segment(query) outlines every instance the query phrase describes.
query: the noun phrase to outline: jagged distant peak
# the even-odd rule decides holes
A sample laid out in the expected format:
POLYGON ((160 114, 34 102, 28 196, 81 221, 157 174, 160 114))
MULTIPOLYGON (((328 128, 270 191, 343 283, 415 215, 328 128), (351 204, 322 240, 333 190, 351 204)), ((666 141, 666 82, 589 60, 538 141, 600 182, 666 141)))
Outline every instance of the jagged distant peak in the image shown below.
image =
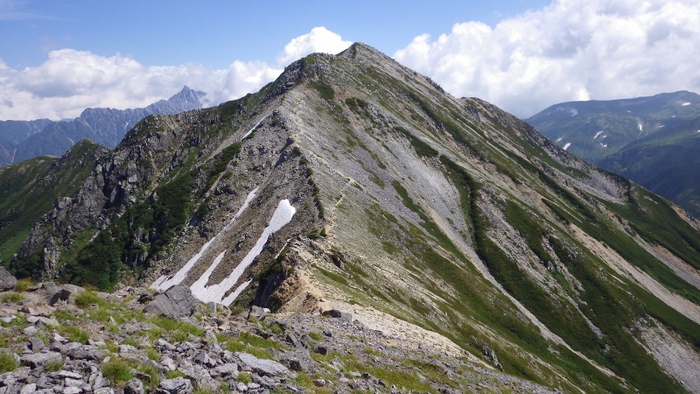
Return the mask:
POLYGON ((189 101, 196 101, 201 102, 202 98, 206 96, 205 92, 192 89, 186 85, 176 94, 170 97, 167 101, 171 101, 175 99, 183 99, 189 101))

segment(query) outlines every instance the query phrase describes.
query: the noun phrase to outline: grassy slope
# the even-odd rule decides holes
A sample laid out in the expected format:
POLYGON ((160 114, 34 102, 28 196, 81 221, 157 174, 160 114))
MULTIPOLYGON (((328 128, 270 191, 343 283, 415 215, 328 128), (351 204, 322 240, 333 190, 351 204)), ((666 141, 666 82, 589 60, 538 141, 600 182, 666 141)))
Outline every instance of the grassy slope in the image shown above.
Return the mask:
MULTIPOLYGON (((97 152, 105 148, 88 141, 82 141, 73 148, 61 159, 50 157, 40 157, 0 169, 0 229, 0 257, 4 265, 8 264, 12 256, 19 248, 23 240, 29 233, 29 229, 39 220, 41 216, 49 212, 57 199, 72 196, 77 190, 92 169, 97 152)), ((19 273, 21 277, 27 273, 19 273)))

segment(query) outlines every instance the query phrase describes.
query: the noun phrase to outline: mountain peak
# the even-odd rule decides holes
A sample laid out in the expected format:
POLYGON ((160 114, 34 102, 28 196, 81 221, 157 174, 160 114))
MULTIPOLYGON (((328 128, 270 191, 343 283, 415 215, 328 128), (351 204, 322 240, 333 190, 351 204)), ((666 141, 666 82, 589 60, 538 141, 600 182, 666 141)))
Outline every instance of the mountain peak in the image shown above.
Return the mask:
POLYGON ((369 45, 359 42, 355 42, 349 47, 337 55, 341 57, 356 58, 365 56, 369 58, 378 56, 383 57, 388 57, 388 56, 375 48, 369 45))
POLYGON ((170 97, 167 101, 177 101, 191 103, 198 103, 201 107, 201 101, 206 95, 206 93, 202 91, 197 91, 192 89, 185 85, 180 92, 170 97))

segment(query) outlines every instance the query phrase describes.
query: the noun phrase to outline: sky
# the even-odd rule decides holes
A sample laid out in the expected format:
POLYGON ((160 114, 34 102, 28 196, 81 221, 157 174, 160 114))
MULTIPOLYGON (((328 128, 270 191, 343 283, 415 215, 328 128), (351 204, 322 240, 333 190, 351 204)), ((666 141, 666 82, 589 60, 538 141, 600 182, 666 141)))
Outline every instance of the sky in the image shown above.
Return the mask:
POLYGON ((524 119, 558 102, 629 98, 683 90, 700 92, 700 3, 696 0, 505 0, 493 1, 451 0, 297 1, 241 1, 127 0, 115 1, 71 0, 0 0, 0 120, 64 119, 77 117, 87 107, 131 108, 142 107, 175 94, 185 86, 206 92, 207 105, 215 105, 254 92, 277 77, 288 64, 312 52, 338 53, 354 42, 366 43, 432 79, 455 97, 480 97, 524 119))

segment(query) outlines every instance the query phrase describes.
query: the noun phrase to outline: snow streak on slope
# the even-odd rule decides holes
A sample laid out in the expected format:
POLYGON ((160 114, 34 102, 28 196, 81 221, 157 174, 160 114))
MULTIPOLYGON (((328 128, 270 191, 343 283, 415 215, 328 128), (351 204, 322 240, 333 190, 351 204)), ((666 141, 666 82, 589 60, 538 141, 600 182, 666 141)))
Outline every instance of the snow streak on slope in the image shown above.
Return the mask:
POLYGON ((195 283, 192 284, 191 289, 194 296, 201 301, 206 302, 214 302, 226 305, 230 304, 251 281, 245 283, 224 299, 225 294, 237 283, 243 273, 260 253, 271 235, 290 222, 296 210, 287 199, 280 201, 269 224, 265 229, 254 246, 227 278, 217 284, 207 286, 211 274, 223 259, 225 251, 221 253, 212 264, 195 283))
POLYGON ((251 129, 246 132, 241 139, 242 140, 249 136, 261 123, 266 117, 265 115, 264 117, 257 122, 251 129))
POLYGON ((182 282, 186 278, 189 271, 207 251, 214 241, 218 239, 220 235, 226 232, 230 229, 234 222, 244 211, 255 196, 259 188, 256 188, 249 193, 240 209, 238 211, 225 227, 215 236, 204 244, 196 254, 173 276, 169 277, 165 275, 158 278, 149 288, 162 291, 182 282))
POLYGON ((563 148, 565 150, 567 150, 571 145, 571 143, 566 143, 563 148))

